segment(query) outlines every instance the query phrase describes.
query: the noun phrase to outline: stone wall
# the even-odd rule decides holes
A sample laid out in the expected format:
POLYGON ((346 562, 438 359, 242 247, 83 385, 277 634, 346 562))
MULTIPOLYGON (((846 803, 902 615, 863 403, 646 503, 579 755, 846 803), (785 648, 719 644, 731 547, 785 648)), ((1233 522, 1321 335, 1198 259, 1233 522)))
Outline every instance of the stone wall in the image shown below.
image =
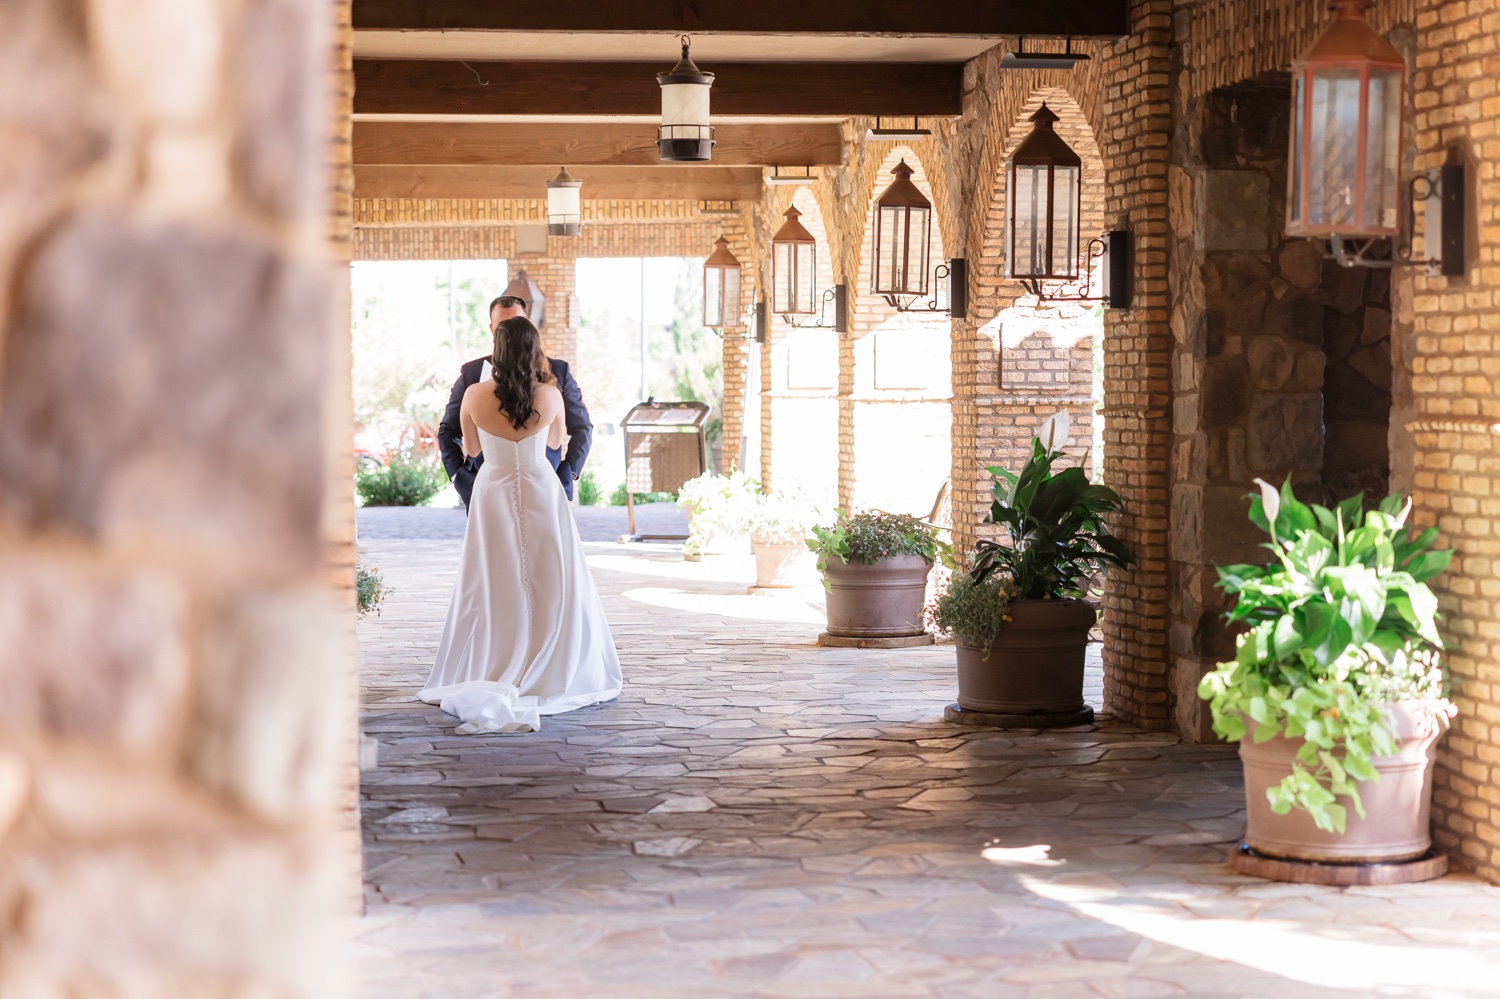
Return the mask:
POLYGON ((331 360, 347 331, 329 260, 329 25, 347 21, 347 5, 311 0, 248 0, 234 4, 22 0, 9 4, 0 46, 0 344, 0 669, 5 682, 0 739, 0 995, 338 997, 347 982, 337 925, 357 887, 347 833, 354 700, 351 685, 348 512, 329 497, 332 408, 346 374, 331 360))

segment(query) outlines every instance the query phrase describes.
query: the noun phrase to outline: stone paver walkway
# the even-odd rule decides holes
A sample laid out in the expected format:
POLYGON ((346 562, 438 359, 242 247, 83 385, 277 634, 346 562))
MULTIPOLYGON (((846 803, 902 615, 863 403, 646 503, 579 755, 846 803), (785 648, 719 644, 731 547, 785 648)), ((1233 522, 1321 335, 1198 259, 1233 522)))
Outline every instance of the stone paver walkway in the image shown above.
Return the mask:
POLYGON ((365 731, 380 740, 380 768, 365 775, 366 913, 359 943, 365 999, 515 996, 642 997, 862 997, 1447 996, 1500 994, 1500 890, 1464 877, 1393 889, 1330 889, 1265 882, 1231 875, 1222 858, 1242 828, 1242 794, 1234 752, 1104 721, 1092 729, 1047 733, 997 733, 946 726, 940 712, 954 694, 951 647, 875 652, 820 649, 813 642, 822 620, 819 591, 746 596, 748 565, 734 559, 685 563, 669 548, 588 546, 623 659, 627 686, 619 702, 545 720, 539 734, 457 738, 450 718, 414 700, 436 648, 457 557, 456 541, 368 541, 363 560, 380 566, 394 591, 382 614, 362 622, 365 731))

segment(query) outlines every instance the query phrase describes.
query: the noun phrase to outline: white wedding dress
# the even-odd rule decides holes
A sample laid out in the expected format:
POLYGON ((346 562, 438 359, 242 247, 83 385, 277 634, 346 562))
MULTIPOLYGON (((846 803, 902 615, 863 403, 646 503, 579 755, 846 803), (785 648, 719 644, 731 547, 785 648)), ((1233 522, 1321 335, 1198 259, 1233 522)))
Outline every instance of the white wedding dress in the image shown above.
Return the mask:
POLYGON ((542 715, 558 714, 618 697, 622 680, 618 656, 567 500, 547 455, 545 429, 515 442, 479 430, 485 459, 474 484, 457 581, 433 670, 419 697, 460 718, 459 734, 537 730, 542 715))

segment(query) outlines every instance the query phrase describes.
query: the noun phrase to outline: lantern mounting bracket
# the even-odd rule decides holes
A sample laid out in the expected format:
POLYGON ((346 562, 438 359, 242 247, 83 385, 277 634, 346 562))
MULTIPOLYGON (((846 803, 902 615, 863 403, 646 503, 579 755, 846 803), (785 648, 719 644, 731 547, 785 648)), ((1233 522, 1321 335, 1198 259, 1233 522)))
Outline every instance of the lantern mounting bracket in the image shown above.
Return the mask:
POLYGON ((1056 293, 1048 293, 1041 277, 1030 277, 1018 279, 1027 292, 1037 298, 1038 304, 1045 302, 1102 302, 1107 309, 1128 309, 1130 305, 1131 242, 1128 230, 1112 230, 1104 235, 1090 240, 1086 246, 1081 279, 1076 283, 1077 294, 1064 293, 1071 282, 1061 282, 1056 293), (1096 295, 1092 286, 1093 260, 1101 260, 1101 286, 1096 295))
POLYGON ((795 329, 813 328, 831 328, 838 332, 847 332, 847 285, 837 284, 823 291, 818 317, 815 321, 795 322, 792 314, 782 314, 782 320, 795 329), (834 316, 832 321, 828 322, 827 311, 830 301, 834 306, 834 316))
POLYGON ((934 268, 934 292, 922 308, 914 305, 920 296, 902 296, 887 294, 882 296, 887 303, 899 313, 942 313, 956 319, 966 319, 966 259, 954 258, 945 263, 939 264, 934 268), (938 301, 937 284, 948 278, 948 305, 940 306, 938 301))
POLYGON ((1465 272, 1465 172, 1462 163, 1450 163, 1410 178, 1406 185, 1404 239, 1394 243, 1384 237, 1357 238, 1334 235, 1328 237, 1328 252, 1324 255, 1344 267, 1363 267, 1373 269, 1391 269, 1398 266, 1422 265, 1429 276, 1462 276, 1465 272), (1412 256, 1418 201, 1423 207, 1424 256, 1412 256), (1389 247, 1388 256, 1376 255, 1389 247))

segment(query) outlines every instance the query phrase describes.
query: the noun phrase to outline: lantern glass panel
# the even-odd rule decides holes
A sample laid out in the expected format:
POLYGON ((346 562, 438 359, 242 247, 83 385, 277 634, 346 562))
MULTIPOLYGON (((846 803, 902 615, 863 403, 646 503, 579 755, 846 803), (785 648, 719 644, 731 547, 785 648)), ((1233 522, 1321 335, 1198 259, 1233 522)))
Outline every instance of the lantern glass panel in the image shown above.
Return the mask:
POLYGON ((1012 237, 1010 241, 1008 261, 1012 276, 1046 274, 1047 268, 1041 252, 1045 239, 1045 208, 1047 167, 1043 165, 1015 164, 1012 170, 1012 203, 1009 221, 1012 237))
POLYGON ((703 322, 706 327, 724 327, 723 268, 704 268, 704 303, 703 322))
POLYGON ((1372 70, 1369 77, 1366 107, 1368 135, 1365 153, 1365 183, 1362 225, 1375 228, 1395 228, 1398 223, 1399 154, 1402 77, 1401 72, 1372 70))
POLYGON ((810 243, 785 243, 773 243, 773 270, 772 311, 784 315, 813 313, 815 265, 814 245, 810 243))
POLYGON ((1361 103, 1359 70, 1331 70, 1312 73, 1308 141, 1309 150, 1313 157, 1308 182, 1308 223, 1315 226, 1354 227, 1356 189, 1358 178, 1358 144, 1361 103))
POLYGON ((723 315, 722 326, 738 326, 740 314, 740 281, 741 271, 737 268, 724 268, 723 273, 723 286, 722 305, 723 315))
POLYGON ((877 293, 906 294, 907 276, 907 251, 910 235, 907 225, 907 209, 903 206, 881 207, 879 214, 879 234, 881 258, 878 262, 877 293))
POLYGON ((708 126, 710 122, 710 86, 695 84, 668 84, 662 86, 662 125, 708 126))
POLYGON ((558 186, 547 188, 548 222, 556 224, 578 223, 581 219, 581 203, 580 186, 558 186))
POLYGON ((1052 216, 1049 274, 1070 279, 1077 276, 1078 246, 1078 221, 1080 171, 1078 167, 1058 166, 1053 170, 1052 216))

